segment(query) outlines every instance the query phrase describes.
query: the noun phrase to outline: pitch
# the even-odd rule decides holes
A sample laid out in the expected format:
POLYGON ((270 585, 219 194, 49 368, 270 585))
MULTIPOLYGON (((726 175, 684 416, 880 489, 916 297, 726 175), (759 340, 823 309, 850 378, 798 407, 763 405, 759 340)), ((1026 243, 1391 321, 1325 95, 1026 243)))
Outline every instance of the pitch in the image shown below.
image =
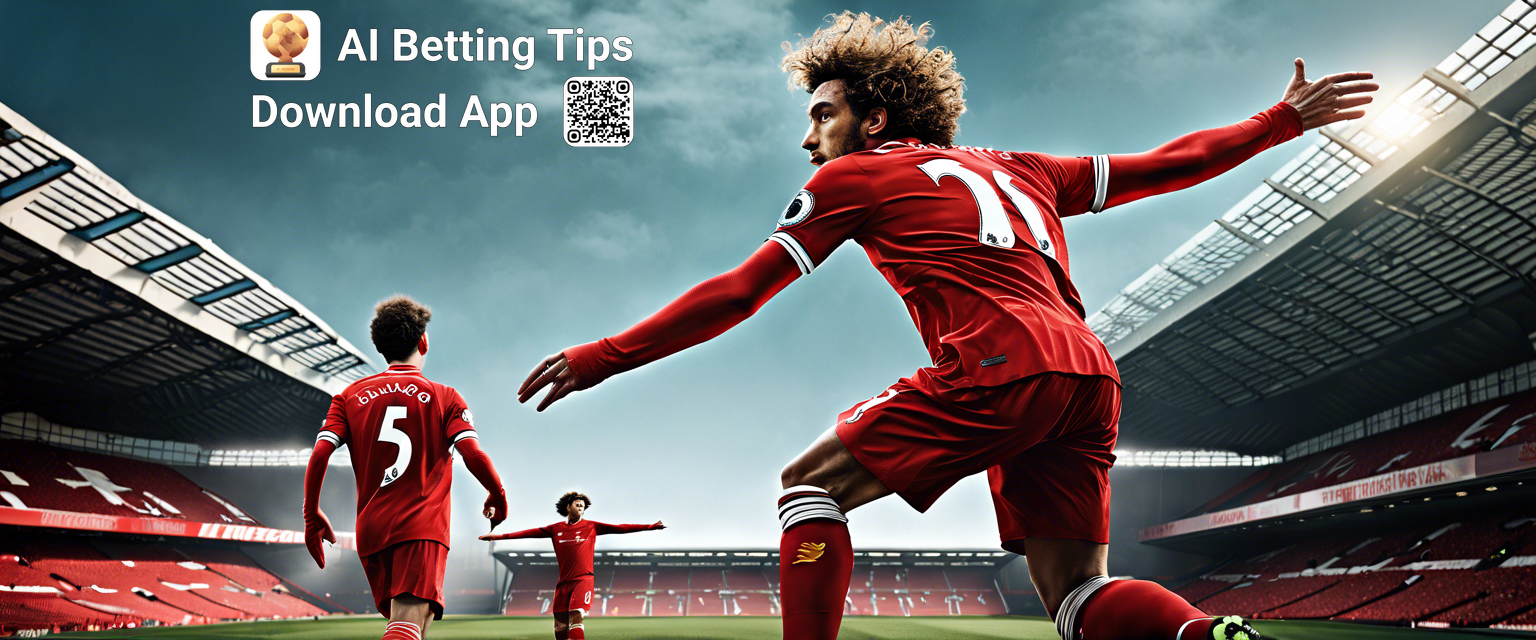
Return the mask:
MULTIPOLYGON (((845 619, 839 640, 928 640, 941 637, 947 640, 997 639, 1022 640, 1058 640, 1053 624, 1041 617, 1020 617, 1000 618, 898 617, 852 617, 845 619)), ((376 640, 382 634, 384 619, 375 617, 351 617, 321 620, 282 621, 71 633, 48 636, 70 638, 186 638, 239 640, 263 638, 290 640, 376 640)), ((588 632, 597 640, 780 640, 780 620, 775 617, 721 618, 595 618, 588 621, 588 632)), ((1414 631, 1409 629, 1322 622, 1286 622, 1262 621, 1259 630, 1274 640, 1388 640, 1431 637, 1437 640, 1483 640, 1488 636, 1471 633, 1414 631)), ((541 617, 449 616, 432 624, 427 637, 432 640, 478 640, 489 638, 512 640, 546 640, 552 636, 549 619, 541 617)))

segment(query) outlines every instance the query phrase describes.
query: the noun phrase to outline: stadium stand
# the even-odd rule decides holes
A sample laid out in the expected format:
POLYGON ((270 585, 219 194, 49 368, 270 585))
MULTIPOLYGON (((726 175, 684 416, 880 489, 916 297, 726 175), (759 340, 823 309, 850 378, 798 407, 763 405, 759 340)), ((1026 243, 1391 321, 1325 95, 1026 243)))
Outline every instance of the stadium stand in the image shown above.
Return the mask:
MULTIPOLYGON (((779 614, 776 553, 765 551, 717 551, 598 552, 595 584, 602 603, 595 603, 589 615, 662 616, 770 616, 779 614)), ((996 578, 1001 567, 1014 559, 1013 555, 992 551, 946 552, 899 551, 859 553, 845 610, 846 615, 904 616, 909 615, 1004 615, 1009 612, 996 578)), ((556 579, 555 567, 537 553, 496 552, 495 557, 511 571, 505 583, 503 612, 509 615, 546 615, 556 579)))
POLYGON ((1288 462, 1281 468, 1267 468, 1255 473, 1250 488, 1219 503, 1206 505, 1203 511, 1214 511, 1300 493, 1375 475, 1499 448, 1518 446, 1536 440, 1536 420, 1529 419, 1536 411, 1536 389, 1480 403, 1288 462))
POLYGON ((261 524, 215 493, 197 485, 165 465, 60 448, 34 442, 6 440, 7 456, 0 463, 0 490, 10 495, 2 496, 6 506, 131 517, 175 518, 199 522, 261 524))
POLYGON ((1536 507, 1518 499, 1494 509, 1473 509, 1460 516, 1410 517, 1415 526, 1364 537, 1354 528, 1309 537, 1307 541, 1214 565, 1204 575, 1181 586, 1175 591, 1202 609, 1264 618, 1349 620, 1378 623, 1484 627, 1502 623, 1517 624, 1525 609, 1536 605, 1536 556, 1511 551, 1526 548, 1536 536, 1536 507))
POLYGON ((327 614, 324 610, 291 594, 279 579, 236 550, 208 545, 159 545, 121 539, 81 538, 24 533, 7 536, 0 544, 0 583, 6 588, 5 607, 0 607, 0 629, 30 629, 42 619, 62 630, 133 625, 197 624, 217 621, 306 617, 327 614))

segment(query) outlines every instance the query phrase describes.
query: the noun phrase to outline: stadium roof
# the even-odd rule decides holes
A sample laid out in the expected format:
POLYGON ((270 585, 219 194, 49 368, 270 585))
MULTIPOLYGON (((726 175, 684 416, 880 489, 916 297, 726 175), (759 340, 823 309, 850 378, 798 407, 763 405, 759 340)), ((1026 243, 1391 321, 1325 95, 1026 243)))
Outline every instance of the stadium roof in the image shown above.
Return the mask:
POLYGON ((0 349, 0 411, 33 410, 57 422, 125 434, 211 444, 231 441, 276 442, 312 437, 331 394, 370 371, 368 359, 311 312, 207 240, 138 198, 84 158, 0 103, 0 349))
POLYGON ((1217 220, 1126 288, 1088 320, 1118 361, 1125 387, 1122 442, 1139 448, 1227 448, 1246 453, 1277 453, 1285 446, 1442 387, 1532 358, 1536 317, 1536 127, 1524 125, 1536 112, 1536 10, 1524 0, 1517 0, 1469 41, 1370 118, 1316 134, 1300 155, 1217 220))

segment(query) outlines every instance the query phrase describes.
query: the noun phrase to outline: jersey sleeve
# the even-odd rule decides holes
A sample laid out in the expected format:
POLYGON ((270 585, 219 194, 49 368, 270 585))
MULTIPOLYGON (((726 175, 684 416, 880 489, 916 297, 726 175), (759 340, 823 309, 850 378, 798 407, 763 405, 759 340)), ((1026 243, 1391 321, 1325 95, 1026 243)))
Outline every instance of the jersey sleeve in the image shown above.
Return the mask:
POLYGON ((327 416, 317 437, 317 442, 322 440, 327 441, 337 447, 341 446, 346 443, 350 435, 347 420, 345 401, 341 394, 333 397, 327 416))
POLYGON ((655 525, 643 524, 611 524, 593 521, 595 535, 621 534, 651 530, 655 525))
POLYGON ((1046 185, 1054 189, 1056 209, 1058 217, 1066 217, 1089 212, 1096 213, 1104 209, 1108 191, 1108 181, 1110 170, 1108 155, 1073 157, 1062 157, 1036 153, 1015 153, 1009 154, 1023 170, 1042 176, 1046 185))
POLYGON ((808 274, 828 257, 845 240, 853 236, 863 225, 874 208, 875 202, 870 178, 854 157, 845 156, 823 165, 790 203, 779 217, 777 230, 767 239, 783 246, 793 259, 803 275, 808 274))
POLYGON ((451 387, 444 387, 446 399, 444 421, 444 432, 450 447, 467 438, 478 438, 477 434, 472 423, 472 415, 462 395, 451 387))

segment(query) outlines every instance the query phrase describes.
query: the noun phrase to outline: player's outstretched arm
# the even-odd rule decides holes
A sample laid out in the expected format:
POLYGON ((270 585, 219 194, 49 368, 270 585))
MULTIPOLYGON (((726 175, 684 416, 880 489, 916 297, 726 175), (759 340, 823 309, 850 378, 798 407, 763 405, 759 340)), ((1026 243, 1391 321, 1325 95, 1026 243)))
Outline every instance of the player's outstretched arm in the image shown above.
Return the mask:
POLYGON ((594 386, 612 375, 638 367, 716 337, 748 318, 776 294, 802 274, 787 251, 777 243, 766 242, 751 256, 735 269, 697 285, 652 316, 620 334, 595 342, 568 348, 541 361, 519 388, 519 402, 526 402, 547 385, 550 389, 538 406, 538 412, 574 391, 594 386))
POLYGON ((1123 204, 1147 197, 1190 187, 1222 174, 1264 150, 1299 136, 1302 132, 1339 121, 1357 119, 1365 114, 1360 108, 1372 101, 1371 93, 1380 87, 1368 81, 1374 76, 1367 72, 1342 73, 1311 81, 1306 80, 1303 60, 1295 59, 1295 73, 1287 86, 1282 102, 1250 119, 1230 126, 1188 134, 1146 153, 1109 156, 1107 207, 1123 204))
POLYGON ((489 457, 479 446, 477 437, 463 437, 455 446, 466 466, 474 476, 488 492, 488 497, 484 504, 483 515, 489 520, 492 530, 506 519, 508 510, 507 498, 500 478, 489 457))
POLYGON ((485 535, 479 537, 480 540, 492 541, 497 540, 520 539, 548 538, 552 537, 548 527, 537 528, 529 529, 503 534, 485 535))
POLYGON ((594 522, 594 531, 596 535, 615 534, 620 534, 644 531, 665 529, 666 527, 660 520, 652 524, 610 524, 598 522, 594 522))
POLYGON ((334 543, 336 539, 330 523, 318 506, 321 489, 330 458, 336 447, 332 442, 322 439, 317 441, 306 469, 304 485, 303 513, 305 529, 305 543, 310 554, 320 568, 325 568, 325 553, 322 541, 334 543))

